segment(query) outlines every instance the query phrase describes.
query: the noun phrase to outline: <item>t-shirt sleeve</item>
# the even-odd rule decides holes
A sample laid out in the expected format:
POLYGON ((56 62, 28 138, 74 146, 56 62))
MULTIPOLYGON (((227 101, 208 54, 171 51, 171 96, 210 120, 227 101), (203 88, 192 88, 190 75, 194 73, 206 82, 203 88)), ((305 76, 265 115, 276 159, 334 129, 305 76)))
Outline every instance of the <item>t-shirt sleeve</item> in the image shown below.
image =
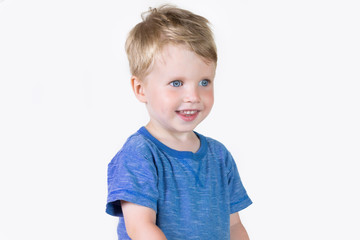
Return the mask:
POLYGON ((235 213, 246 208, 247 207, 252 204, 252 202, 247 193, 242 183, 236 164, 231 155, 229 153, 230 161, 230 170, 228 174, 228 180, 230 195, 230 214, 235 213))
POLYGON ((108 195, 106 209, 107 213, 114 216, 122 216, 122 212, 120 200, 123 200, 154 209, 157 213, 157 201, 158 197, 157 180, 157 174, 155 165, 152 159, 150 159, 135 146, 128 148, 123 148, 111 161, 108 166, 108 195))

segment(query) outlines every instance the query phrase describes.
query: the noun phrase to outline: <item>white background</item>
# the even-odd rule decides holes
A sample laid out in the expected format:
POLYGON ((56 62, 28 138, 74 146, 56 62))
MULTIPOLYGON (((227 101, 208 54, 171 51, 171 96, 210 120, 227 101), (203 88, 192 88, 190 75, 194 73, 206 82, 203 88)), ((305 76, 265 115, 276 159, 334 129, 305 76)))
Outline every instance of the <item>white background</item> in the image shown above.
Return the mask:
MULTIPOLYGON (((219 58, 216 82, 216 101, 212 113, 197 129, 200 133, 222 141, 236 158, 243 182, 255 204, 241 212, 241 217, 252 239, 294 240, 299 239, 360 239, 359 222, 360 99, 360 2, 353 0, 251 1, 180 0, 169 2, 204 16, 212 22, 218 46, 219 58)), ((105 215, 107 164, 120 148, 127 137, 147 122, 148 117, 144 106, 137 102, 130 89, 130 75, 124 49, 126 34, 140 19, 140 14, 151 6, 155 7, 164 1, 66 0, 0 0, 0 191, 0 240, 27 239, 116 239, 116 218, 105 215)))

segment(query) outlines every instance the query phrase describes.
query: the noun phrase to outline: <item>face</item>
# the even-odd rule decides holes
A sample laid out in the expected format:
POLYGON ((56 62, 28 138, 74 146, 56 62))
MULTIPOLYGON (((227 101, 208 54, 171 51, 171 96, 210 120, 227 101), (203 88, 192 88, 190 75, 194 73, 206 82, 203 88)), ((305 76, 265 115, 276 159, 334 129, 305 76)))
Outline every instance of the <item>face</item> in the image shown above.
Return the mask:
POLYGON ((215 65, 213 62, 207 63, 200 57, 183 46, 170 45, 165 46, 161 53, 155 60, 150 72, 141 82, 140 88, 142 96, 141 100, 145 103, 150 116, 150 121, 148 126, 159 131, 165 131, 172 134, 192 132, 197 125, 209 114, 214 102, 214 88, 213 88, 215 73, 215 65))

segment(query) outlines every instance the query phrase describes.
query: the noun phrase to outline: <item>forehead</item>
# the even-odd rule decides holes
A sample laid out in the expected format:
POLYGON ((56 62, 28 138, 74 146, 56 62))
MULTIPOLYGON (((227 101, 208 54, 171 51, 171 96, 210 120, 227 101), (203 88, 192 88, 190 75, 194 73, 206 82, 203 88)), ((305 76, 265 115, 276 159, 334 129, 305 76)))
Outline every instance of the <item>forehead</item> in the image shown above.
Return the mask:
POLYGON ((181 72, 185 72, 192 71, 207 75, 215 73, 216 65, 213 61, 210 61, 198 55, 193 51, 186 46, 182 45, 166 44, 161 50, 155 57, 150 72, 155 71, 160 71, 181 72))

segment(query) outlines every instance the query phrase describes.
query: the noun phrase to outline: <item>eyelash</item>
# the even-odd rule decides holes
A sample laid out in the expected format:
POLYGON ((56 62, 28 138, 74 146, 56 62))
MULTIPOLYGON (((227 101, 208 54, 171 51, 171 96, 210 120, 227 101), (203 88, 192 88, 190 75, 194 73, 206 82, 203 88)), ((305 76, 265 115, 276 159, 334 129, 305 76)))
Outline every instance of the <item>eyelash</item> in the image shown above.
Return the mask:
MULTIPOLYGON (((174 87, 179 87, 183 85, 183 82, 179 80, 175 80, 171 82, 170 81, 170 85, 174 87)), ((204 87, 208 86, 211 82, 211 81, 207 79, 203 79, 205 80, 201 80, 199 83, 199 86, 203 86, 204 87), (206 83, 205 85, 203 84, 206 83)))

